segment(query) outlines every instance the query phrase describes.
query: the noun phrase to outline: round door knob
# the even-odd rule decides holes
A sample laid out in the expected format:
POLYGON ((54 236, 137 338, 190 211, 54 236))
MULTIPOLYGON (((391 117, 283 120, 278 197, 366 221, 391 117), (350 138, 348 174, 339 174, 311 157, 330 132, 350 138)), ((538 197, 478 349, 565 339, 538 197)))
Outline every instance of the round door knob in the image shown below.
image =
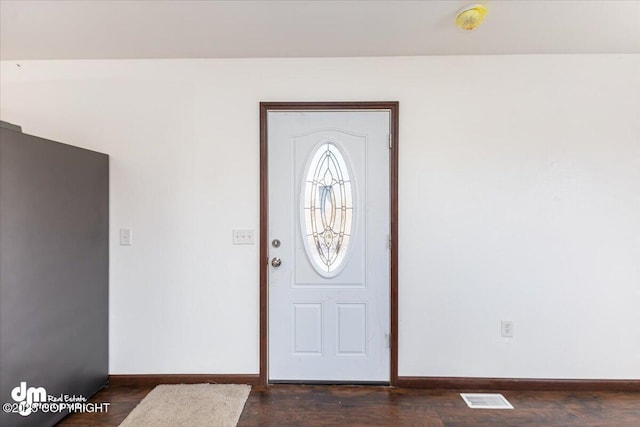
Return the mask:
POLYGON ((271 261, 272 268, 273 267, 278 267, 280 266, 282 262, 280 258, 276 257, 274 257, 271 261))

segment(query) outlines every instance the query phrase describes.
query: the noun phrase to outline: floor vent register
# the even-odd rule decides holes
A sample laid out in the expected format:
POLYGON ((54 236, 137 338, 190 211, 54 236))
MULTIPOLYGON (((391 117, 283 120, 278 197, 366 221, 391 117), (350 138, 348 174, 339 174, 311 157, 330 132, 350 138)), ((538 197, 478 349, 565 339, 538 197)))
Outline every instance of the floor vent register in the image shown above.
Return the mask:
POLYGON ((472 393, 460 393, 461 396, 468 406, 469 408, 478 409, 513 409, 513 407, 507 399, 501 394, 472 393))

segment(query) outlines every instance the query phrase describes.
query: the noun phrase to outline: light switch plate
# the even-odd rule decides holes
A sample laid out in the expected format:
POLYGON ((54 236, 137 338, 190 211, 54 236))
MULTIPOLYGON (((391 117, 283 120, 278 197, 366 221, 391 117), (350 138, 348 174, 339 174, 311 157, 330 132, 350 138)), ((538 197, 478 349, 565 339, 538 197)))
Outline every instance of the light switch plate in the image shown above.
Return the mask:
POLYGON ((501 323, 501 335, 502 337, 513 338, 514 334, 514 328, 513 321, 507 320, 502 320, 501 323))
POLYGON ((255 245, 255 231, 251 229, 236 229, 232 231, 233 239, 233 245, 255 245))
POLYGON ((119 235, 120 245, 123 246, 131 246, 132 244, 132 232, 131 228, 121 228, 119 231, 119 235))

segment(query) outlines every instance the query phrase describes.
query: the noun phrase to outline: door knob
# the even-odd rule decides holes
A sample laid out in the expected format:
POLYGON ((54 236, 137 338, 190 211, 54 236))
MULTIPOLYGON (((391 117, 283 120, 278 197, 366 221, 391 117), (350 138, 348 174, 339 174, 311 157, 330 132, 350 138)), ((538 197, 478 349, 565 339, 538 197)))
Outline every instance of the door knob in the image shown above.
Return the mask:
POLYGON ((282 262, 280 258, 278 257, 274 257, 271 261, 272 268, 273 267, 278 267, 280 266, 282 262))

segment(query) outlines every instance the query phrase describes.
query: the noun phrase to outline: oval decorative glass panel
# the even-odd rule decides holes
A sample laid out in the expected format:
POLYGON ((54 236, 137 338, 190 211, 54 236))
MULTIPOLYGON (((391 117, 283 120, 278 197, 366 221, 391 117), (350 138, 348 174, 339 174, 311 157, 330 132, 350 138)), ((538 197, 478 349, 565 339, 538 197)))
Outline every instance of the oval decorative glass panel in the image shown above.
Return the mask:
POLYGON ((326 277, 331 277, 339 272, 339 268, 344 261, 352 235, 354 208, 353 188, 350 171, 346 161, 339 148, 332 141, 322 144, 313 154, 308 166, 302 188, 302 213, 305 220, 301 221, 302 233, 308 258, 318 273, 326 277))

